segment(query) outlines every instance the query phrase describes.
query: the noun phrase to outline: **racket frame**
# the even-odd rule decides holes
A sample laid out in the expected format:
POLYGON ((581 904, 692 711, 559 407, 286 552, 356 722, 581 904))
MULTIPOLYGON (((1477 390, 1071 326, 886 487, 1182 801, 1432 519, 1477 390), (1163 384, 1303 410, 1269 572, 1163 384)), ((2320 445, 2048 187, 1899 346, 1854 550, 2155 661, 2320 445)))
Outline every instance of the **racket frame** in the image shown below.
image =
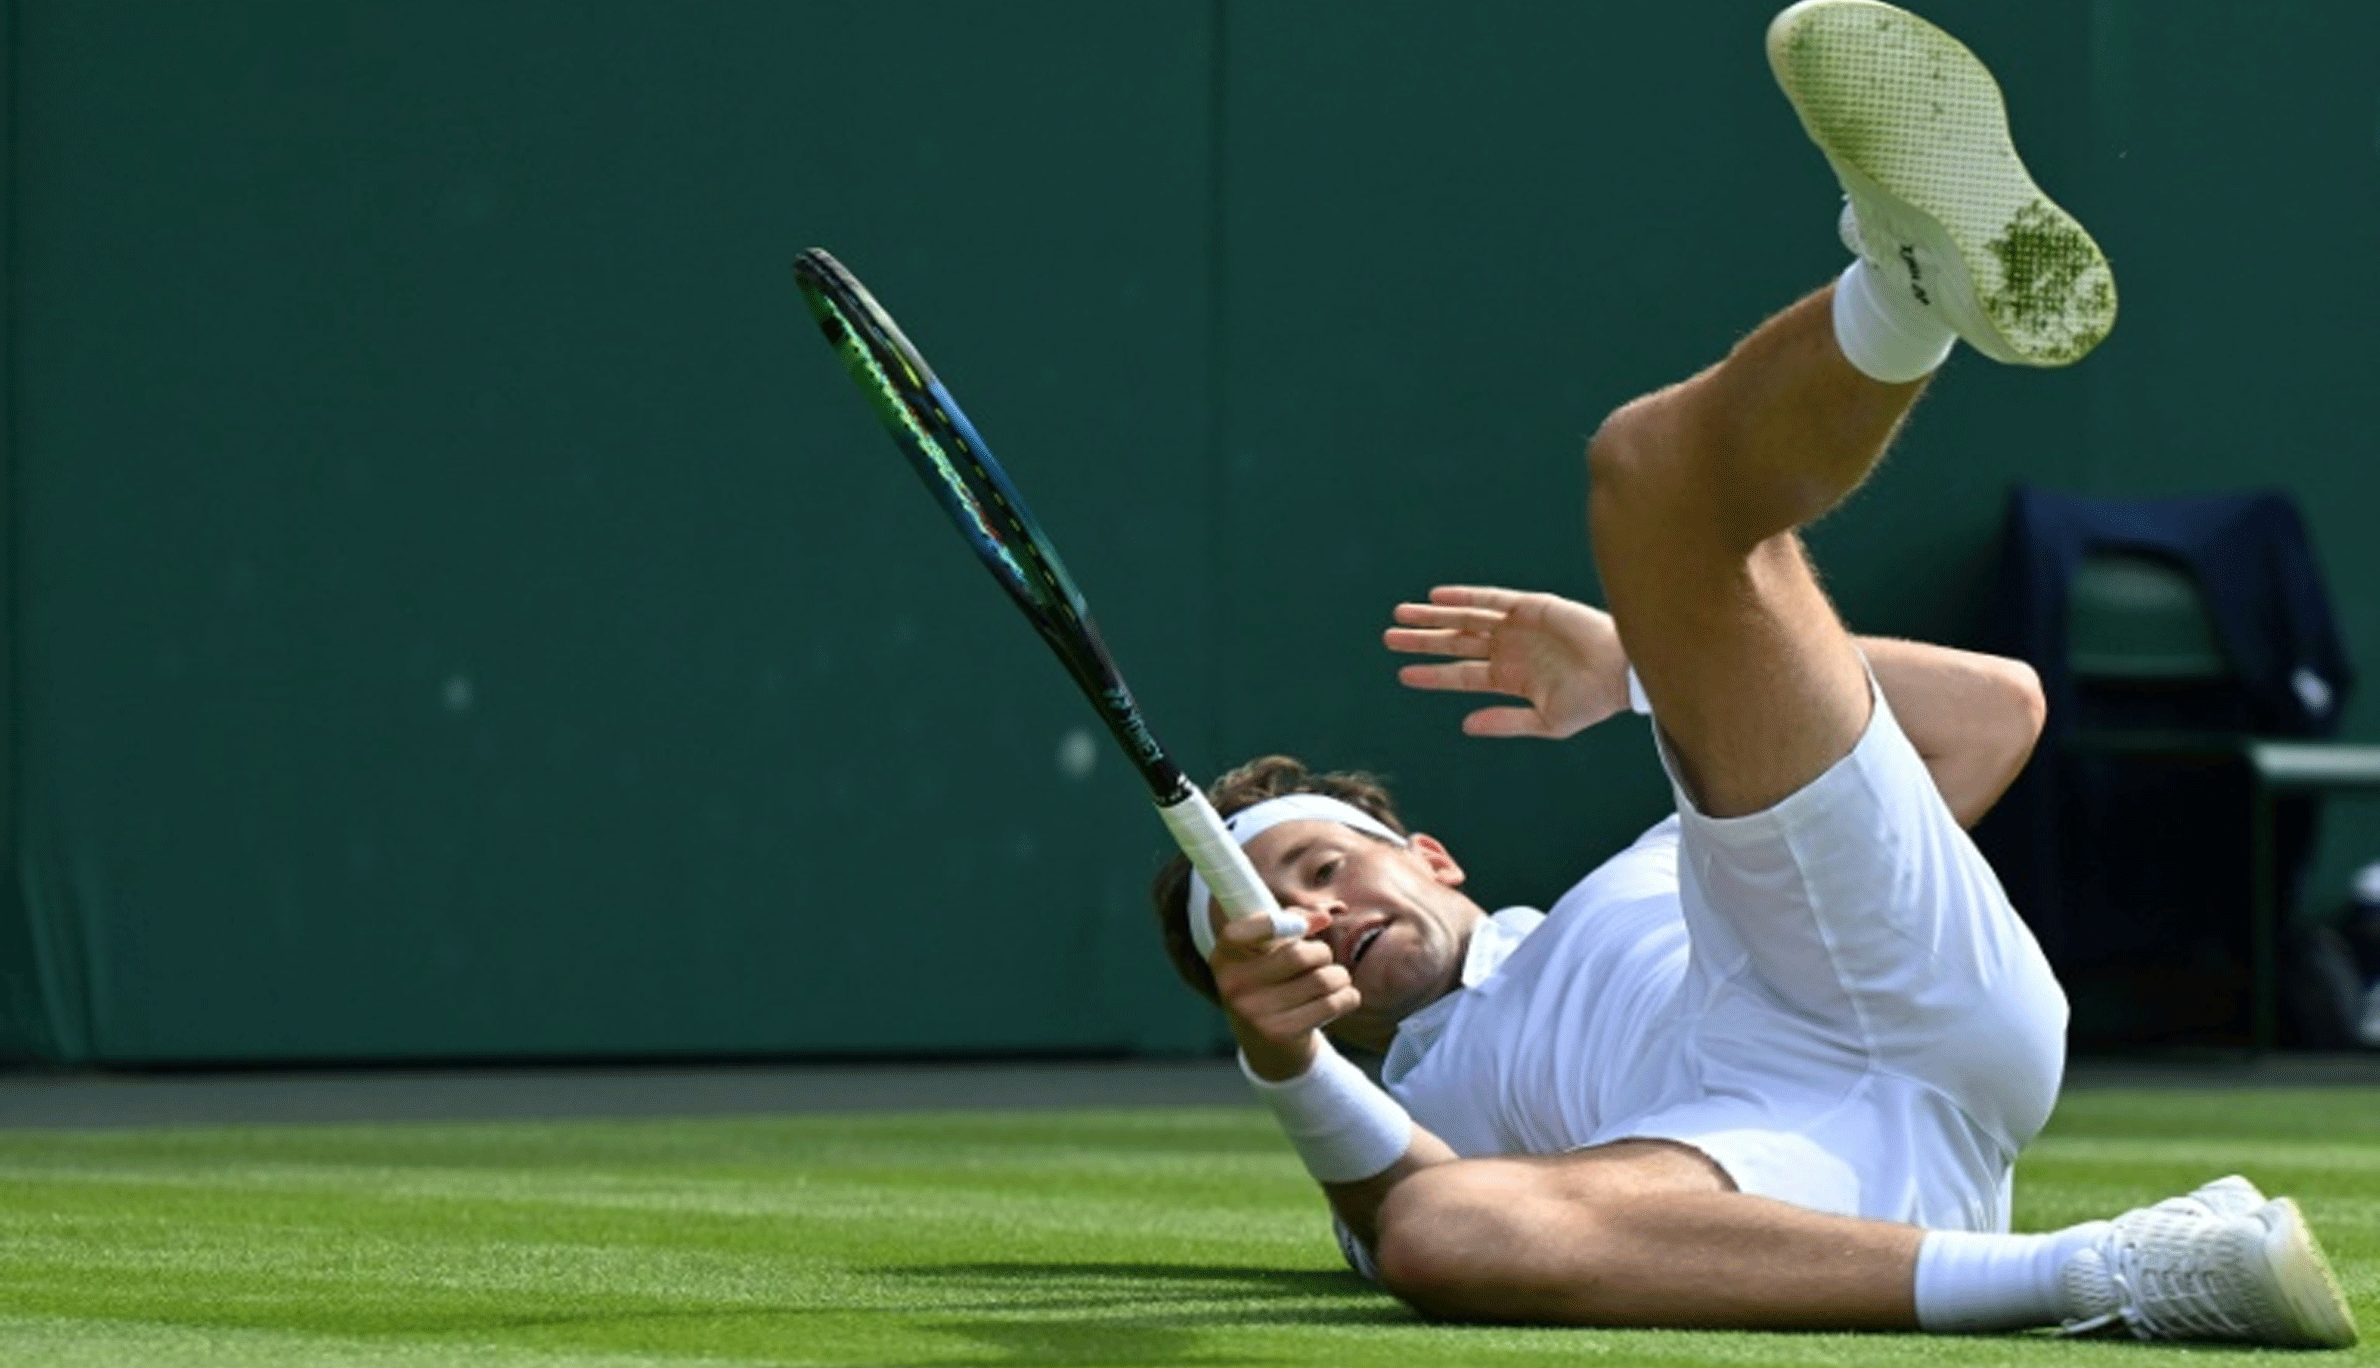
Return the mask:
POLYGON ((1284 913, 1211 803, 1160 745, 1106 647, 1082 595, 1050 540, 971 422, 907 336, 855 275, 822 248, 811 248, 794 262, 795 281, 826 338, 918 476, 985 566, 1062 664, 1145 782, 1167 830, 1231 917, 1272 915, 1277 935, 1304 935, 1304 918, 1284 913))

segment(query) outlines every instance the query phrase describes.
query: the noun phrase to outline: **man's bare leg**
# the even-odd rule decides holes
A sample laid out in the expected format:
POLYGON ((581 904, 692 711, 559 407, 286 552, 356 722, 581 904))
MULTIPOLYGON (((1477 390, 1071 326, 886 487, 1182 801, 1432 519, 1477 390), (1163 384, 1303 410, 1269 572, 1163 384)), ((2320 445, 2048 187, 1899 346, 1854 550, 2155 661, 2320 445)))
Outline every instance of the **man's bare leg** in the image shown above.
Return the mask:
POLYGON ((1591 446, 1591 529, 1619 632, 1699 802, 1715 816, 1760 810, 1799 788, 1851 749, 1869 714, 1864 667, 1804 560, 1795 530, 1829 511, 1867 476, 1954 334, 1980 353, 2016 365, 2065 365, 2083 357, 2114 324, 2114 279, 2091 237, 2034 184, 2014 150, 1996 82, 1971 52, 1923 20, 1870 0, 1809 0, 1780 13, 1767 34, 1768 59, 1785 95, 1847 192, 1846 241, 1861 259, 1840 281, 1772 319, 1711 370, 1615 413, 1591 446))
POLYGON ((1402 1183, 1382 1212, 1381 1271, 1386 1286, 1425 1312, 1449 1318, 1582 1325, 1791 1329, 1915 1329, 1918 1325, 1911 1291, 1920 1229, 1830 1216, 1736 1192, 1718 1167, 1692 1149, 1664 1142, 1630 1141, 1565 1155, 1466 1161, 1425 1170, 1402 1183))
POLYGON ((1767 321, 1713 368, 1625 407, 1608 419, 1590 447, 1590 529, 1611 612, 1699 807, 1717 817, 1759 811, 1802 787, 1849 751, 1868 721, 1870 702, 1865 667, 1803 554, 1796 530, 1831 510, 1872 471, 1924 383, 1888 385, 1863 375, 1846 361, 1835 336, 1830 285, 1767 321))

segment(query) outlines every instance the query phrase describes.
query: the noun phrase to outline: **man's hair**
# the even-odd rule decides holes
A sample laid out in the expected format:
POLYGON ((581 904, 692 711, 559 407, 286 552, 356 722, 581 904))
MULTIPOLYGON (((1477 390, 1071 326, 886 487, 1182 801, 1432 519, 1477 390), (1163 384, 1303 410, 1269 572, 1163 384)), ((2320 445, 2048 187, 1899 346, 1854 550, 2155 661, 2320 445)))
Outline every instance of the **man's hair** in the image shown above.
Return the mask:
MULTIPOLYGON (((1352 771, 1314 772, 1294 757, 1272 755, 1254 759, 1222 775, 1207 791, 1212 805, 1225 817, 1263 801, 1293 793, 1315 793, 1339 799, 1371 815, 1400 835, 1408 834, 1383 783, 1371 774, 1352 771)), ((1186 858, 1176 853, 1157 873, 1151 888, 1153 906, 1166 952, 1181 979, 1210 1002, 1220 1001, 1211 969, 1192 939, 1185 910, 1190 867, 1186 858)))

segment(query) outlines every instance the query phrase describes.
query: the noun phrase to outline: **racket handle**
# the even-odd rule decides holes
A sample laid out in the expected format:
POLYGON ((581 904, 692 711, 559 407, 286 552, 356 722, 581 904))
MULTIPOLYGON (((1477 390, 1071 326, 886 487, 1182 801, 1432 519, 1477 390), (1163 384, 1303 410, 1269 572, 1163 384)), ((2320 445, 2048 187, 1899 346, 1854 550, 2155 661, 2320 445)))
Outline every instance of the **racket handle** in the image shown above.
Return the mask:
POLYGON ((1178 845, 1231 917, 1267 916, 1272 919, 1276 936, 1301 937, 1307 932, 1304 917, 1282 911, 1267 886, 1202 791, 1192 784, 1186 797, 1171 804, 1160 804, 1157 811, 1178 845))

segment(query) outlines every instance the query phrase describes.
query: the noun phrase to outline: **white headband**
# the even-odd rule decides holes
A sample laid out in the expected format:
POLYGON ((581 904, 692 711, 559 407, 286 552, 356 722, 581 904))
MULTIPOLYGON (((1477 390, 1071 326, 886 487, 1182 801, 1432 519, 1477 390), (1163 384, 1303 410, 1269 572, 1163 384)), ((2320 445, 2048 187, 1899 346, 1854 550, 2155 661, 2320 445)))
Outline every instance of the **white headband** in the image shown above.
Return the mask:
MULTIPOLYGON (((1225 826, 1242 848, 1262 833, 1285 822, 1305 820, 1331 821, 1385 840, 1401 848, 1408 845, 1407 839, 1364 811, 1344 801, 1321 794, 1301 792, 1271 798, 1244 808, 1225 819, 1225 826)), ((1212 896, 1206 883, 1193 866, 1189 881, 1186 912, 1190 933, 1202 956, 1212 957, 1215 933, 1205 907, 1212 896)))

